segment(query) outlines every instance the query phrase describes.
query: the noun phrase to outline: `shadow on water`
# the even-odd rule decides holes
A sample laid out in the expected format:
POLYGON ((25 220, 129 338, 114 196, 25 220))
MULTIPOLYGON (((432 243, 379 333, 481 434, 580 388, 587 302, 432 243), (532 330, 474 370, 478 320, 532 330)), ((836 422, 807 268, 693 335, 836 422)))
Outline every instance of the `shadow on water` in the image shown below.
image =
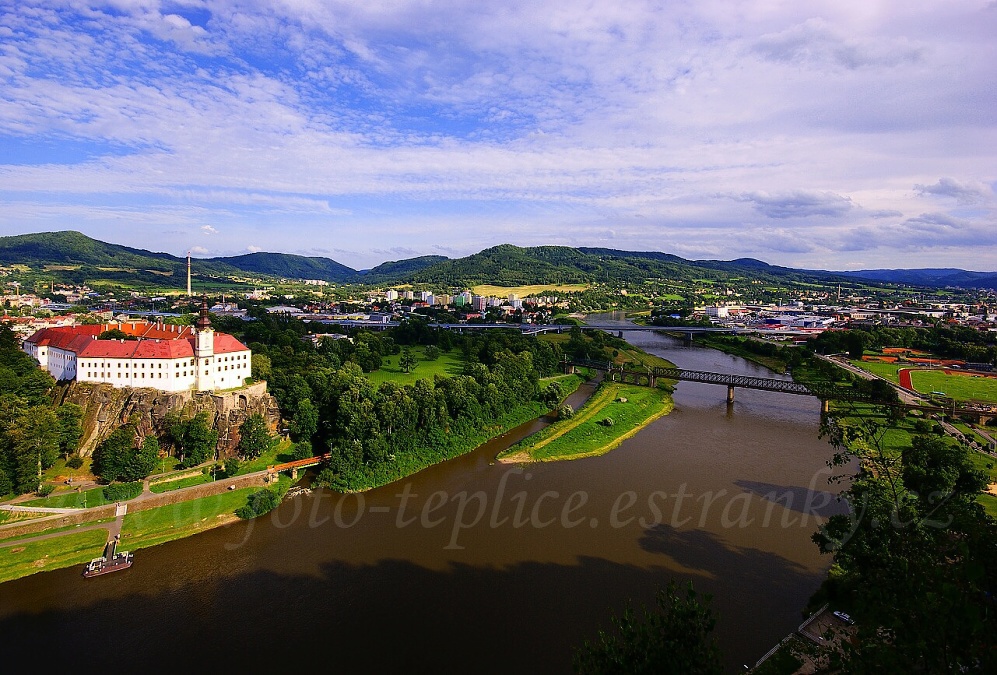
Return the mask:
POLYGON ((114 662, 169 665, 171 669, 193 668, 198 672, 280 672, 297 662, 309 668, 319 663, 364 672, 451 673, 571 673, 572 650, 609 626, 610 613, 622 611, 620 596, 649 604, 653 595, 650 590, 667 584, 672 572, 584 557, 575 565, 523 562, 500 569, 455 563, 439 572, 402 560, 382 560, 373 564, 325 563, 316 574, 290 575, 261 570, 210 582, 184 583, 182 569, 169 592, 146 596, 141 592, 58 607, 1 612, 0 627, 8 660, 22 655, 86 672, 102 671, 114 662), (474 634, 467 630, 468 621, 490 629, 474 634))
POLYGON ((779 504, 785 508, 796 512, 818 517, 826 518, 836 515, 848 515, 849 509, 848 504, 835 493, 796 486, 787 486, 747 480, 735 480, 735 485, 768 501, 779 504))

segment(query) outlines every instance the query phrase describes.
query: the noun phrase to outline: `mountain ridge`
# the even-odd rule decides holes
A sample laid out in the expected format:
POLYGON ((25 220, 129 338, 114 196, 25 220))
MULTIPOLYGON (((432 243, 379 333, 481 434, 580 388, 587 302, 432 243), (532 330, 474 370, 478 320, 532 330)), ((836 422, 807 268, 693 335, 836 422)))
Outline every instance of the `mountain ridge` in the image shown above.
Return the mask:
MULTIPOLYGON (((471 286, 482 282, 503 286, 605 282, 638 282, 654 278, 705 279, 719 282, 748 274, 765 279, 789 281, 819 280, 845 282, 865 281, 930 287, 997 288, 997 272, 974 272, 955 268, 887 269, 848 271, 811 270, 783 267, 752 258, 728 260, 691 260, 659 251, 629 251, 598 247, 538 246, 521 247, 510 244, 500 244, 460 258, 430 255, 386 262, 367 270, 356 270, 330 258, 271 252, 192 259, 192 271, 201 277, 251 274, 281 278, 316 279, 337 283, 385 284, 406 282, 471 286)), ((105 275, 160 281, 169 278, 174 286, 181 286, 186 276, 186 258, 104 242, 73 230, 0 237, 0 264, 33 264, 52 267, 99 269, 105 275)))

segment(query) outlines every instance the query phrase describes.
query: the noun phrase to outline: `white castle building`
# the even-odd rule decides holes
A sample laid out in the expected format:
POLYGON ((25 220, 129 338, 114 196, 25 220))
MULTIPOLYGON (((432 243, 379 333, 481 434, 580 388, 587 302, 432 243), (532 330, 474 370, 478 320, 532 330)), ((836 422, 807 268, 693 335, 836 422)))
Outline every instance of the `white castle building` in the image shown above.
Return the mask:
POLYGON ((39 330, 23 341, 22 349, 57 380, 111 384, 115 387, 145 387, 168 391, 209 391, 239 387, 251 376, 251 350, 231 335, 215 332, 211 326, 206 303, 202 303, 200 316, 194 327, 142 322, 134 322, 47 328, 39 330), (113 328, 125 333, 130 339, 96 339, 101 334, 113 328))

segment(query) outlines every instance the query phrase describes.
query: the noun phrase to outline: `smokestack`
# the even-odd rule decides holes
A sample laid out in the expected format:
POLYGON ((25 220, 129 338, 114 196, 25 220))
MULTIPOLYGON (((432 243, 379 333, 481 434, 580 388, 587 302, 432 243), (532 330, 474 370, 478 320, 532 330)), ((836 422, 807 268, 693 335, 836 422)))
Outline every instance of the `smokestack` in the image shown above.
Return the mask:
POLYGON ((187 258, 187 296, 191 297, 192 294, 191 289, 191 262, 190 251, 188 251, 187 258))

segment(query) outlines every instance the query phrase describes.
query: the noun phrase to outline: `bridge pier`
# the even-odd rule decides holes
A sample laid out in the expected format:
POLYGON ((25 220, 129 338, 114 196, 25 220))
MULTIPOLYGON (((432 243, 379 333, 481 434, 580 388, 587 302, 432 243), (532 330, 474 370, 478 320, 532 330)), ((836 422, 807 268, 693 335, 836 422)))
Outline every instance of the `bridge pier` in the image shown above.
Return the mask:
POLYGON ((683 342, 684 346, 691 346, 693 342, 693 334, 690 332, 685 332, 683 342))
POLYGON ((735 387, 732 385, 728 385, 727 389, 727 393, 726 402, 729 404, 733 404, 734 400, 734 391, 735 387))
POLYGON ((291 471, 290 475, 292 480, 296 480, 298 476, 298 469, 294 467, 291 471))
POLYGON ((822 399, 821 402, 821 412, 825 414, 829 413, 829 399, 822 399))

